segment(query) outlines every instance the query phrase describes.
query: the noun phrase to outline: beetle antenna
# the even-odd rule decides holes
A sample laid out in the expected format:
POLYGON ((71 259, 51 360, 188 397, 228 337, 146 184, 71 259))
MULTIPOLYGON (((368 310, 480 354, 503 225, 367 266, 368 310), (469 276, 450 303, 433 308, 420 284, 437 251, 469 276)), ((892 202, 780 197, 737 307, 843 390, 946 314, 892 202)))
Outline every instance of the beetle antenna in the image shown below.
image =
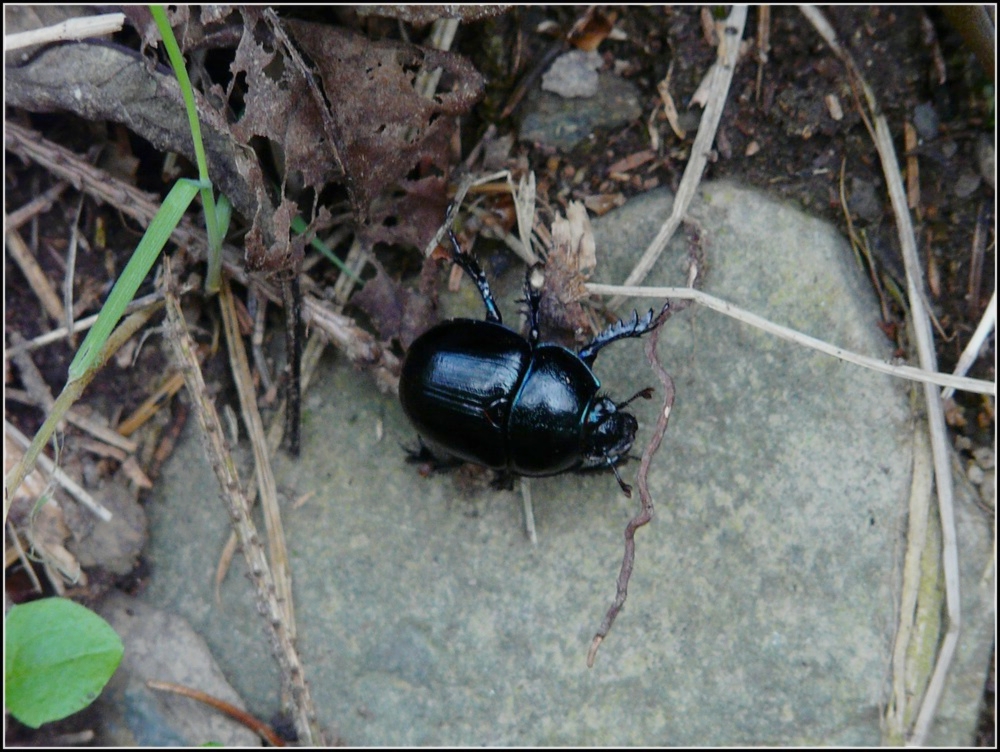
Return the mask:
POLYGON ((616 409, 620 410, 638 398, 647 399, 651 399, 654 389, 651 387, 646 387, 636 393, 626 400, 615 405, 616 409))

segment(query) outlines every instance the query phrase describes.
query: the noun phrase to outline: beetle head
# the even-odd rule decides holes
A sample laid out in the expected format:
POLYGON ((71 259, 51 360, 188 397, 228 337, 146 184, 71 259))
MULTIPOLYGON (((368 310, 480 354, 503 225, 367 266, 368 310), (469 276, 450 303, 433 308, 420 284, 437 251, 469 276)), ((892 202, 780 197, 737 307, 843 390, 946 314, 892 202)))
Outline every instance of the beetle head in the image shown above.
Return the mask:
POLYGON ((586 419, 585 427, 583 467, 590 468, 604 465, 613 467, 626 456, 633 444, 638 425, 633 414, 618 410, 620 406, 607 397, 599 397, 591 407, 586 419))

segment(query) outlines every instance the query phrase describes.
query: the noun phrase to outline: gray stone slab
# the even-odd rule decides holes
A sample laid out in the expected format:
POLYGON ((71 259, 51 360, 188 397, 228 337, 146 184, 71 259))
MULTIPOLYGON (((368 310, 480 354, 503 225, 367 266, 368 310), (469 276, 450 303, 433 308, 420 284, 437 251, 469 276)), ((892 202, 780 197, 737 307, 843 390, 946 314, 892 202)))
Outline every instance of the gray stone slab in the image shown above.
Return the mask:
MULTIPOLYGON (((403 456, 415 437, 396 402, 338 356, 327 361, 305 404, 302 459, 275 458, 278 483, 289 500, 313 492, 305 506, 283 512, 295 579, 300 647, 323 723, 354 745, 522 744, 599 745, 878 744, 887 687, 911 463, 913 421, 907 385, 775 339, 712 312, 693 308, 669 320, 659 349, 678 387, 673 418, 649 479, 657 517, 637 534, 637 558, 628 602, 590 670, 585 663, 587 648, 614 594, 625 526, 638 504, 623 497, 610 474, 532 480, 539 544, 532 547, 522 533, 520 500, 515 494, 486 489, 465 495, 452 476, 419 477, 403 456)), ((831 227, 756 192, 717 184, 705 187, 692 212, 702 224, 708 291, 785 324, 858 352, 889 357, 871 293, 846 244, 831 227)), ((143 598, 184 614, 204 634, 235 688, 265 718, 279 706, 277 678, 239 561, 223 588, 221 608, 212 603, 211 575, 229 527, 199 443, 188 438, 166 468, 150 509, 152 580, 143 598)), ((600 281, 621 281, 669 211, 669 196, 654 191, 596 222, 600 281)), ((606 388, 621 398, 655 382, 638 342, 621 342, 601 353, 596 369, 606 388)), ((651 284, 682 282, 687 243, 681 238, 652 273, 651 284)), ((646 443, 658 408, 655 400, 635 406, 640 425, 637 447, 646 443)), ((519 271, 496 286, 513 301, 520 293, 519 271)), ((949 743, 961 743, 971 726, 959 724, 949 743)), ((476 305, 470 285, 459 295, 476 305)))
POLYGON ((568 150, 589 137, 599 128, 611 128, 639 118, 642 113, 638 89, 632 82, 610 73, 599 73, 595 96, 569 99, 535 87, 526 98, 519 139, 538 143, 548 147, 568 150))
POLYGON ((261 746, 260 738, 245 726, 192 698, 149 688, 146 680, 169 682, 206 693, 243 709, 245 704, 225 678, 202 637, 183 618, 116 592, 101 603, 100 613, 122 638, 125 649, 123 661, 97 701, 102 722, 98 729, 97 745, 106 746, 196 746, 214 743, 223 746, 261 746))

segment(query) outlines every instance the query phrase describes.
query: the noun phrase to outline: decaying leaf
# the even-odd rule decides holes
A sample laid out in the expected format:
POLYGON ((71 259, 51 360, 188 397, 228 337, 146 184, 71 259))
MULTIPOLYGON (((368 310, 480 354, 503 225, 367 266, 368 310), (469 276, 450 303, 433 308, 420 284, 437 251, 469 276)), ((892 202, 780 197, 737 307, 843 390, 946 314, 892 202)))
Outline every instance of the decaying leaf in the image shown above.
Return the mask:
MULTIPOLYGON (((423 243, 429 238, 431 219, 440 223, 442 198, 417 207, 440 186, 452 158, 449 149, 457 115, 467 112, 484 91, 483 77, 461 56, 401 42, 374 41, 355 31, 296 21, 286 22, 298 48, 310 58, 305 71, 294 64, 286 47, 278 43, 262 9, 242 8, 237 14, 190 9, 171 13, 183 50, 203 49, 208 42, 237 45, 228 92, 215 85, 196 98, 213 183, 232 200, 234 208, 252 225, 245 238, 247 268, 256 271, 275 271, 295 264, 300 250, 285 229, 284 215, 293 211, 283 200, 309 189, 318 197, 332 182, 345 184, 357 219, 363 222, 370 214, 379 221, 371 225, 371 241, 423 243), (444 72, 434 98, 423 99, 413 86, 418 72, 440 70, 444 72), (278 185, 266 178, 255 148, 266 140, 278 157, 278 185), (234 124, 233 112, 242 113, 234 124)), ((37 112, 69 110, 91 120, 121 122, 162 150, 194 157, 187 117, 174 75, 134 51, 106 45, 84 42, 51 46, 8 67, 5 79, 7 103, 37 112)), ((129 15, 147 44, 159 38, 145 11, 137 9, 129 15)))
MULTIPOLYGON (((121 47, 85 42, 47 46, 18 67, 8 65, 5 71, 5 96, 7 104, 35 112, 70 111, 90 120, 122 123, 163 151, 180 153, 194 162, 194 151, 187 115, 176 78, 163 67, 151 66, 135 51, 121 47)), ((195 94, 212 182, 230 198, 235 209, 249 219, 262 218, 259 233, 263 247, 268 249, 274 243, 269 219, 273 210, 260 166, 254 154, 234 138, 223 113, 217 110, 202 95, 195 94)))
POLYGON ((243 113, 239 121, 232 125, 233 134, 243 143, 249 144, 255 136, 267 138, 281 150, 285 181, 319 190, 328 182, 342 177, 334 146, 326 139, 320 106, 312 97, 302 76, 281 58, 271 35, 259 13, 250 8, 245 15, 245 28, 231 67, 233 77, 226 95, 232 97, 236 82, 244 81, 245 88, 243 113))
POLYGON ((367 229, 367 241, 371 244, 381 243, 424 248, 437 231, 446 215, 449 201, 447 181, 440 175, 432 175, 416 180, 400 179, 397 190, 376 198, 369 211, 369 225, 367 229))
POLYGON ((567 218, 555 217, 551 228, 552 246, 545 268, 544 292, 541 302, 541 317, 546 326, 569 333, 578 341, 585 340, 591 324, 580 302, 588 297, 585 284, 596 265, 595 243, 592 229, 584 205, 579 202, 570 202, 567 208, 567 218))
POLYGON ((336 132, 332 136, 346 172, 347 187, 356 216, 365 218, 374 199, 394 186, 418 165, 445 170, 450 162, 449 145, 455 117, 468 111, 484 92, 484 80, 468 61, 458 55, 388 40, 373 40, 347 29, 298 21, 288 21, 289 31, 317 68, 336 132), (422 70, 431 71, 440 67, 444 73, 434 98, 424 99, 413 86, 417 75, 422 70))
POLYGON ((352 297, 351 302, 368 315, 383 341, 397 340, 404 349, 408 349, 413 340, 435 323, 435 314, 437 307, 436 282, 440 262, 432 258, 427 258, 422 268, 418 290, 411 290, 394 280, 378 264, 376 277, 368 281, 362 289, 352 297))
POLYGON ((586 51, 595 51, 603 40, 608 37, 614 26, 614 22, 617 16, 615 12, 606 13, 592 5, 585 14, 573 26, 567 34, 567 41, 575 48, 586 51))
POLYGON ((53 499, 41 505, 26 529, 27 536, 34 552, 47 567, 58 572, 69 583, 87 582, 82 572, 80 562, 64 545, 70 537, 70 531, 65 523, 63 510, 53 499))

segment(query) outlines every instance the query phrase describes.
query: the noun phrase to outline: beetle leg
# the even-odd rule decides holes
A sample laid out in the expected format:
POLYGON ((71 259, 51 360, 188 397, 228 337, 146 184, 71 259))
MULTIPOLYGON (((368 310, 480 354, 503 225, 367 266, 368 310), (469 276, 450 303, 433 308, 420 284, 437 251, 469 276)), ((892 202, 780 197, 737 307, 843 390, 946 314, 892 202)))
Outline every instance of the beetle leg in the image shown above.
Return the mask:
POLYGON ((528 336, 529 343, 534 347, 538 342, 540 336, 539 325, 539 314, 541 295, 541 288, 544 282, 544 278, 541 265, 537 264, 528 268, 526 272, 524 286, 525 303, 527 304, 527 314, 528 336))
POLYGON ((494 477, 490 484, 494 490, 499 490, 512 491, 514 487, 514 474, 508 470, 496 470, 494 477))
POLYGON ((612 470, 619 485, 627 498, 631 498, 632 487, 623 480, 614 461, 611 457, 607 457, 608 464, 612 470))
POLYGON ((451 469, 462 465, 463 461, 450 455, 442 456, 432 451, 418 434, 418 446, 415 450, 408 447, 403 447, 407 455, 406 459, 408 463, 421 465, 420 474, 425 477, 433 472, 451 469))
POLYGON ((637 311, 633 311, 633 315, 629 321, 621 320, 601 332, 588 344, 581 349, 578 354, 581 360, 589 366, 593 365, 594 360, 601 349, 611 343, 621 339, 639 337, 659 325, 670 307, 668 300, 655 319, 653 309, 640 319, 637 311))
POLYGON ((486 308, 486 321, 495 323, 502 324, 502 318, 491 291, 486 275, 473 257, 462 250, 453 231, 449 229, 448 233, 453 249, 452 260, 468 274, 476 285, 486 308))

